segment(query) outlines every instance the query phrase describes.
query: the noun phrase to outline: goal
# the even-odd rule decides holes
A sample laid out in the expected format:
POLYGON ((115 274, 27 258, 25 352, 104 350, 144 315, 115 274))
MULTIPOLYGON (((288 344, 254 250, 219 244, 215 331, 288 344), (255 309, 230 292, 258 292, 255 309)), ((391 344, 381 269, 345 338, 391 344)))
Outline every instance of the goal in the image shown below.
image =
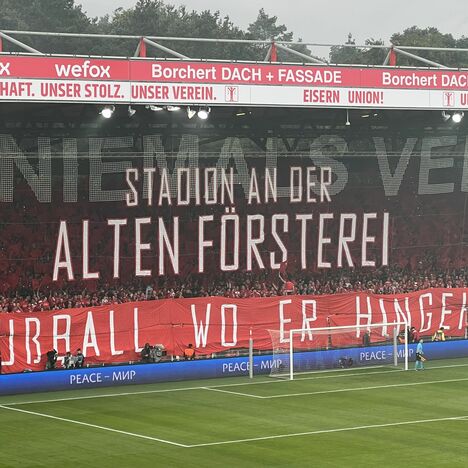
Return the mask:
POLYGON ((289 331, 279 330, 269 330, 272 342, 272 364, 270 368, 270 376, 293 380, 296 375, 320 371, 345 370, 366 366, 381 367, 386 366, 408 370, 408 325, 406 321, 346 326, 331 326, 319 328, 294 329, 289 331))

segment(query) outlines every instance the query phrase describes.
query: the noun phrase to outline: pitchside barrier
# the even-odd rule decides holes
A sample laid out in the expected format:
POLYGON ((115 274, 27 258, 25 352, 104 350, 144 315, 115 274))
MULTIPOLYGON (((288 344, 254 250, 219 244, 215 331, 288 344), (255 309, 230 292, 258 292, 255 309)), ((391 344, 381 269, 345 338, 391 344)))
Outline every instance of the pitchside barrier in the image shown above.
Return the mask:
MULTIPOLYGON (((27 393, 116 386, 134 384, 147 384, 163 382, 241 376, 248 376, 250 372, 249 356, 244 357, 216 359, 203 359, 185 362, 171 362, 165 363, 87 368, 78 370, 62 370, 17 374, 0 375, 0 395, 27 393)), ((393 345, 387 345, 322 351, 322 359, 326 360, 329 367, 334 367, 344 353, 353 359, 357 366, 364 365, 379 365, 387 362, 388 354, 393 351, 393 345)), ((443 342, 425 343, 424 350, 430 360, 463 357, 468 357, 468 339, 443 342)), ((253 357, 253 375, 270 374, 273 367, 279 367, 283 365, 279 358, 275 359, 271 354, 253 357)), ((295 358, 297 362, 310 359, 311 352, 295 353, 295 358)), ((409 345, 409 360, 414 362, 416 345, 409 345)), ((398 345, 398 352, 403 353, 404 345, 398 345)))

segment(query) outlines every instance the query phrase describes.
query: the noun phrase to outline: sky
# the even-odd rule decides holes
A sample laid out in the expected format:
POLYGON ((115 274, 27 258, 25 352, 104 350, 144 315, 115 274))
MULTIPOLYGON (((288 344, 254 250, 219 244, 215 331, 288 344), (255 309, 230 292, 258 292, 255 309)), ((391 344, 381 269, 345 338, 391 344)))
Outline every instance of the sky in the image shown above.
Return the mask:
MULTIPOLYGON (((438 0, 394 0, 390 2, 382 2, 382 0, 320 0, 167 0, 166 3, 178 6, 184 5, 190 10, 219 10, 223 15, 228 15, 235 24, 244 28, 254 21, 260 8, 264 8, 269 15, 277 15, 279 24, 284 24, 295 34, 295 38, 300 37, 306 42, 340 44, 346 42, 348 33, 352 33, 358 44, 363 44, 366 38, 383 39, 388 45, 390 36, 396 32, 401 32, 408 27, 415 25, 422 27, 434 26, 444 33, 450 33, 456 38, 468 35, 468 10, 466 0, 453 0, 442 2, 438 0)), ((136 0, 76 0, 90 16, 100 16, 111 13, 118 7, 128 8, 136 5, 136 0)))

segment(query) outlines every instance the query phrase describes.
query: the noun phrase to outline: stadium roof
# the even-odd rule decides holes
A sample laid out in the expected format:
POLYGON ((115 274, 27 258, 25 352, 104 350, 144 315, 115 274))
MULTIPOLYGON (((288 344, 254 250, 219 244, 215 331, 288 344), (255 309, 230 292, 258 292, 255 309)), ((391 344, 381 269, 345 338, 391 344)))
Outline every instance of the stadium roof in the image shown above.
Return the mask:
MULTIPOLYGON (((117 34, 101 34, 79 33, 34 31, 4 30, 0 33, 0 54, 7 54, 12 52, 3 52, 2 42, 5 41, 17 47, 20 51, 32 54, 54 56, 64 56, 64 54, 55 54, 38 50, 19 38, 45 36, 58 38, 75 38, 109 40, 117 39, 135 42, 135 57, 160 57, 148 53, 148 46, 174 58, 182 60, 214 60, 210 57, 189 57, 172 47, 163 44, 168 42, 175 43, 228 43, 248 46, 257 45, 269 46, 266 56, 258 57, 258 61, 275 62, 278 50, 289 54, 297 60, 286 63, 309 62, 320 65, 329 65, 324 59, 295 50, 293 46, 306 46, 315 48, 327 48, 334 47, 369 50, 374 49, 385 50, 387 54, 382 65, 386 66, 390 65, 397 66, 397 55, 408 57, 421 63, 421 66, 440 68, 450 68, 442 63, 436 62, 415 53, 421 51, 460 53, 468 53, 468 48, 455 48, 384 44, 359 44, 349 43, 341 44, 319 43, 296 41, 258 40, 215 38, 201 38, 129 35, 117 34)), ((350 65, 369 66, 368 64, 356 63, 350 65)), ((226 57, 225 61, 236 61, 230 57, 226 57)), ((77 56, 83 54, 71 54, 77 56)))

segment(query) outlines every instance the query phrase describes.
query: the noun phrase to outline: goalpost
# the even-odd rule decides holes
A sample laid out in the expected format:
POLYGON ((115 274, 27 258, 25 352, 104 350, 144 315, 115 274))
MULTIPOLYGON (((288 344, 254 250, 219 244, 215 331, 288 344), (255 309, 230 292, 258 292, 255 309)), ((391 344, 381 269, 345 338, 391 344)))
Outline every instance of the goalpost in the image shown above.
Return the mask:
POLYGON ((293 380, 296 375, 321 371, 344 370, 367 366, 372 367, 381 367, 386 366, 408 370, 408 323, 405 321, 346 326, 331 326, 319 328, 295 329, 289 331, 279 330, 269 330, 272 341, 272 352, 273 356, 270 376, 293 380))

